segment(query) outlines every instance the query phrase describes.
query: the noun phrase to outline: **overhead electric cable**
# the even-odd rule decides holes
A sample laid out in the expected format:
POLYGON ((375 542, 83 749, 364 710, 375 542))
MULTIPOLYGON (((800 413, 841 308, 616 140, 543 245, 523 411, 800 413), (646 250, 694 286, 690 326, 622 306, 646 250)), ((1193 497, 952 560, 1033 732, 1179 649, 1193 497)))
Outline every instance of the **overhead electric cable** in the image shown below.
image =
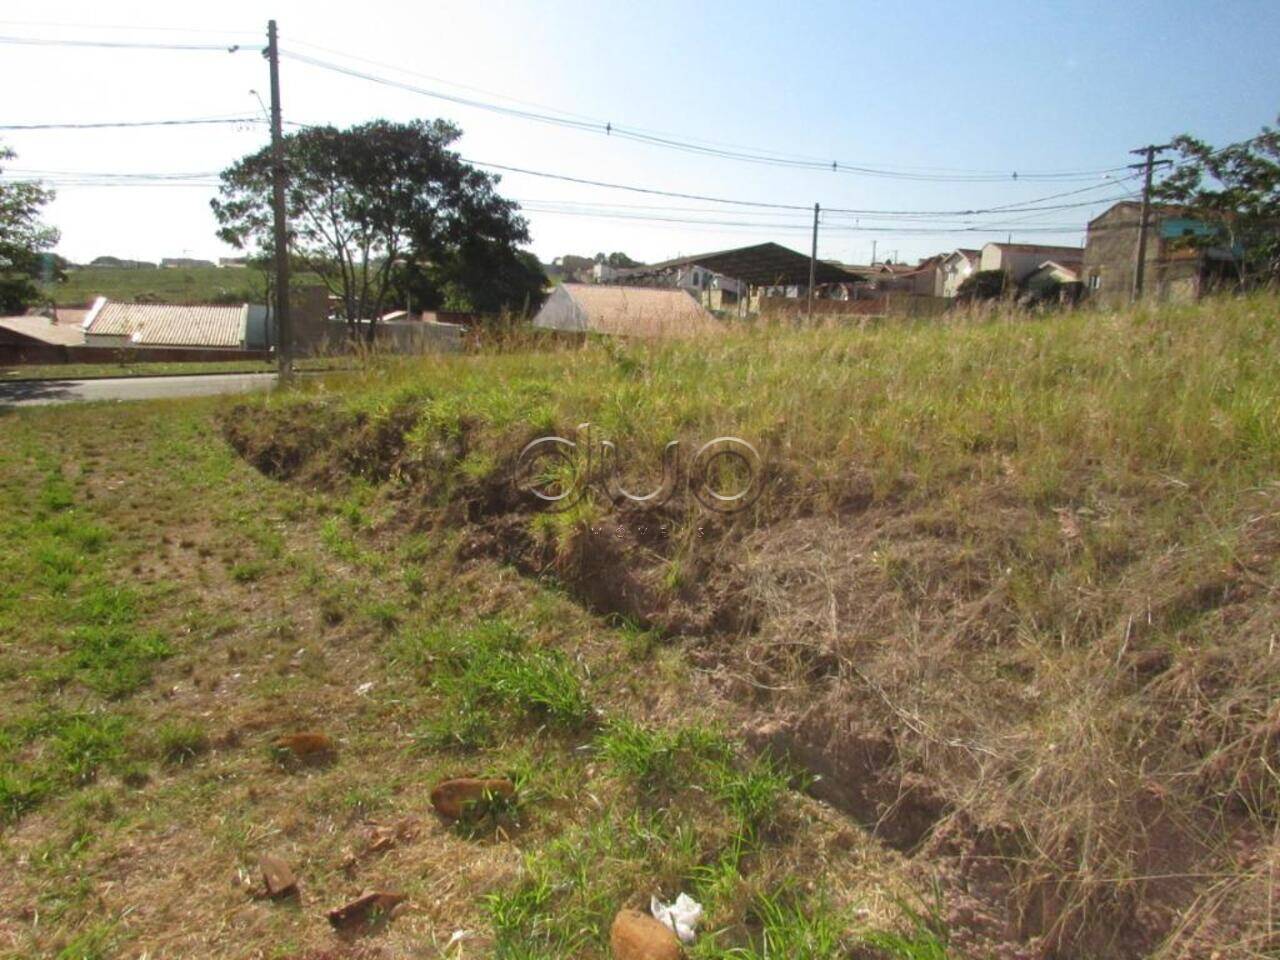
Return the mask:
POLYGON ((61 46, 115 49, 140 49, 182 51, 215 51, 235 53, 255 49, 252 45, 230 44, 196 44, 129 41, 110 41, 0 36, 0 43, 19 45, 46 46, 61 46))
POLYGON ((582 119, 580 115, 552 108, 533 110, 509 106, 429 88, 287 49, 282 51, 282 56, 318 68, 412 93, 482 110, 542 123, 582 130, 684 151, 740 161, 895 179, 935 182, 997 182, 1027 180, 1078 180, 1126 169, 1122 166, 1094 171, 1072 171, 1033 173, 925 173, 831 160, 803 159, 764 151, 718 147, 692 140, 654 134, 606 121, 582 119))

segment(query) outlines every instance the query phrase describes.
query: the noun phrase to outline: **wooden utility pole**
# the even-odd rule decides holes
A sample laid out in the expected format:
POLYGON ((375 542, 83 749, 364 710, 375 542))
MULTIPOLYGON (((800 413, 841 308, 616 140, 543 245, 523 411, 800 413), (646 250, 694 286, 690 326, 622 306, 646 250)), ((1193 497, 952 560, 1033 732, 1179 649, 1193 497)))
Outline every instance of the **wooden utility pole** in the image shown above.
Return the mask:
POLYGON ((809 274, 807 314, 808 321, 812 323, 814 299, 814 289, 816 281, 816 260, 820 206, 815 202, 814 209, 811 255, 809 274))
POLYGON ((269 62, 270 84, 270 116, 272 151, 273 210, 274 230, 277 349, 279 376, 282 382, 292 377, 293 341, 289 304, 289 263, 286 212, 286 189, 287 175, 282 130, 277 24, 274 19, 268 22, 268 44, 266 55, 269 62))
POLYGON ((1171 148, 1170 144, 1164 145, 1150 145, 1130 151, 1131 154, 1144 156, 1143 163, 1130 165, 1130 169, 1144 169, 1144 184, 1142 194, 1139 227, 1136 248, 1136 259, 1133 279, 1132 298, 1135 302, 1141 299, 1144 287, 1147 238, 1150 220, 1150 198, 1156 154, 1171 148))

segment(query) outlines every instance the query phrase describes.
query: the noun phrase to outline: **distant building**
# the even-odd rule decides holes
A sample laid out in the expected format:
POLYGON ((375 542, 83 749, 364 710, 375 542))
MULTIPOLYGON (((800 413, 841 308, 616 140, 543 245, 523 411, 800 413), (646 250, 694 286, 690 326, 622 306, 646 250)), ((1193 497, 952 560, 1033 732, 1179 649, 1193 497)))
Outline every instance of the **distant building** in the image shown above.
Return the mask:
POLYGON ((85 334, 81 327, 65 323, 57 323, 43 316, 33 315, 0 317, 0 345, 19 346, 76 346, 85 344, 85 334))
POLYGON ((211 268, 216 265, 212 261, 203 259, 187 258, 180 257, 178 258, 163 258, 160 262, 160 267, 173 269, 182 268, 188 269, 195 268, 211 268))
POLYGON ((1059 246, 1013 243, 988 243, 981 249, 979 271, 999 271, 1005 273, 1013 284, 1019 285, 1044 262, 1050 260, 1074 269, 1080 266, 1083 254, 1082 248, 1059 246))
POLYGON ((111 256, 100 256, 93 259, 87 266, 97 268, 130 269, 156 269, 156 264, 151 262, 119 258, 111 256))
POLYGON ((623 271, 607 263, 599 262, 595 262, 592 267, 591 274, 592 282, 597 283, 611 283, 617 280, 623 271))
POLYGON ((975 249, 959 248, 944 257, 940 265, 940 287, 937 295, 947 298, 953 298, 957 295, 960 285, 970 276, 978 270, 981 260, 981 251, 975 249))
POLYGON ((1082 290, 1079 266, 1072 267, 1050 260, 1044 262, 1025 278, 1022 283, 1022 290, 1030 302, 1050 302, 1073 303, 1079 300, 1082 290))
POLYGON ((561 284, 555 288, 534 319, 533 324, 537 328, 564 332, 604 334, 614 336, 649 338, 678 337, 721 332, 724 327, 684 289, 595 285, 591 284, 561 284))
POLYGON ((225 350, 264 349, 271 344, 266 306, 244 304, 227 306, 117 303, 99 297, 83 322, 84 343, 89 346, 128 347, 188 347, 225 350))
POLYGON ((244 268, 248 266, 248 257, 222 257, 218 259, 217 266, 220 268, 244 268))
POLYGON ((910 292, 918 296, 940 297, 944 277, 942 265, 946 258, 946 254, 937 254, 926 258, 921 259, 909 274, 911 283, 910 292))
MULTIPOLYGON (((1159 299, 1183 300, 1196 298, 1218 283, 1235 277, 1235 267, 1243 251, 1212 242, 1221 235, 1218 228, 1190 215, 1186 208, 1173 205, 1151 205, 1145 254, 1144 295, 1159 299)), ((1082 266, 1082 278, 1087 296, 1102 303, 1121 304, 1132 299, 1141 210, 1140 203, 1122 200, 1089 222, 1082 266)))

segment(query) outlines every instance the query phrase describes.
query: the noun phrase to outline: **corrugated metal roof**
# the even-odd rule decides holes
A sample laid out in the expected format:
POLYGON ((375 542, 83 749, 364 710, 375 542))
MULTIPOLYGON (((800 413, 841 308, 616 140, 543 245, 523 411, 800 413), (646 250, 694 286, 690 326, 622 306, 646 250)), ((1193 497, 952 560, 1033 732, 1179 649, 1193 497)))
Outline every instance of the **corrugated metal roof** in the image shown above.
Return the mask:
POLYGON ((135 304, 107 302, 96 311, 85 332, 93 336, 121 336, 141 345, 168 346, 238 347, 245 342, 247 311, 246 305, 221 306, 205 305, 135 304))
POLYGON ((44 316, 20 316, 0 317, 0 327, 13 333, 44 343, 56 345, 81 345, 85 343, 84 331, 78 326, 66 324, 56 324, 44 316))
MULTIPOLYGON (((710 271, 758 286, 789 285, 808 285, 811 257, 772 242, 680 258, 621 272, 624 278, 637 278, 687 266, 701 266, 710 271)), ((850 276, 844 269, 819 259, 814 266, 816 284, 852 282, 857 279, 850 276)))
POLYGON ((683 290, 673 289, 581 284, 562 284, 534 320, 534 326, 622 336, 653 337, 674 337, 723 332, 724 326, 683 290), (572 320, 568 326, 559 321, 563 314, 559 297, 568 297, 572 304, 572 320))

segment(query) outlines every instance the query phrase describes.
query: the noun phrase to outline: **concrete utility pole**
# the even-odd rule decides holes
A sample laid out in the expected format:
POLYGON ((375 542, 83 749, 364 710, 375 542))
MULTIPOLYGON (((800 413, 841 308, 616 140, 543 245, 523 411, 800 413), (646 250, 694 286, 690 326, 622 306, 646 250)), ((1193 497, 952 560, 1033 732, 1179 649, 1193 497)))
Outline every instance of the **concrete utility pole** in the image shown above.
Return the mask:
POLYGON ((814 299, 814 290, 816 279, 816 261, 820 207, 818 203, 814 203, 814 210, 811 255, 809 274, 807 315, 808 321, 812 322, 814 299))
POLYGON ((1136 249, 1136 260, 1133 281, 1132 298, 1135 302, 1141 299, 1144 285, 1147 236, 1150 219, 1150 198, 1156 154, 1172 148, 1172 144, 1150 145, 1130 151, 1131 154, 1144 156, 1143 163, 1130 165, 1130 169, 1144 169, 1144 184, 1142 194, 1139 227, 1136 249))
POLYGON ((876 262, 877 240, 873 239, 872 244, 871 260, 870 262, 871 266, 874 266, 876 262))
POLYGON ((270 84, 270 116, 272 151, 273 210, 276 289, 277 352, 279 375, 282 382, 292 377, 293 346, 292 327, 289 308, 289 271, 286 211, 286 185, 287 175, 282 134, 282 125, 277 34, 277 25, 274 19, 268 22, 268 45, 265 54, 269 62, 270 84))

